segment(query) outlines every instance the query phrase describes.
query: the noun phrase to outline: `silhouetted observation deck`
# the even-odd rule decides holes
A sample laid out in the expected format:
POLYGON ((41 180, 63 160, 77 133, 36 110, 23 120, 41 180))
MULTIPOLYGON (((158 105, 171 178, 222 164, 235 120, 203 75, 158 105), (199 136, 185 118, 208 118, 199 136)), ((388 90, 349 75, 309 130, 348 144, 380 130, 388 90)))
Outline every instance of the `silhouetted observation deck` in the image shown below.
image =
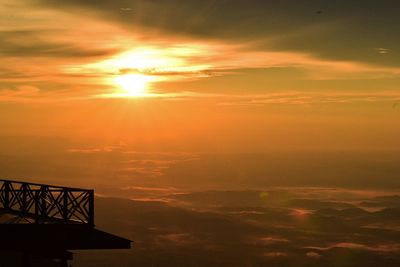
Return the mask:
MULTIPOLYGON (((53 259, 55 264, 45 266, 68 266, 67 261, 72 259, 72 254, 67 250, 102 249, 129 249, 132 241, 95 229, 94 221, 94 190, 55 186, 6 180, 0 180, 0 250, 4 252, 17 253, 22 259, 20 263, 8 265, 1 262, 3 258, 0 253, 0 266, 35 266, 33 258, 53 259)), ((44 266, 41 262, 36 266, 44 266)))

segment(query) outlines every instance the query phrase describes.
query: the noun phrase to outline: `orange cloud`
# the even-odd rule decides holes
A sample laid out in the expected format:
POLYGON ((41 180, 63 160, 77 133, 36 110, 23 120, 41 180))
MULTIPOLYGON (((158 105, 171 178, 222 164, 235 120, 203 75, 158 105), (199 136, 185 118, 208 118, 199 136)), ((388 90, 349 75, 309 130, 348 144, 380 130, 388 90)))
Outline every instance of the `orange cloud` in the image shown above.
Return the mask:
MULTIPOLYGON (((28 98, 24 93, 15 93, 5 90, 0 101, 28 101, 75 100, 95 98, 126 97, 115 83, 115 77, 125 74, 139 74, 152 77, 148 84, 158 85, 167 82, 172 82, 177 86, 181 82, 207 78, 217 76, 232 75, 247 69, 259 69, 285 67, 299 69, 305 73, 308 80, 339 79, 385 79, 400 76, 400 69, 396 67, 382 67, 364 63, 342 60, 326 60, 305 52, 278 51, 266 48, 257 48, 256 44, 242 40, 233 44, 223 40, 218 41, 177 35, 164 32, 156 34, 139 25, 135 31, 125 29, 122 25, 101 19, 89 11, 84 17, 78 12, 71 12, 61 9, 39 6, 32 1, 24 0, 17 3, 0 3, 0 15, 2 44, 0 48, 3 52, 0 58, 3 63, 0 80, 0 88, 8 88, 18 86, 31 86, 41 90, 28 98), (13 19, 5 20, 8 14, 13 14, 13 19)), ((313 96, 299 94, 281 98, 268 96, 250 100, 251 104, 276 103, 306 103, 318 99, 313 96)), ((201 97, 206 95, 192 93, 190 89, 178 93, 160 92, 155 87, 143 96, 155 98, 174 98, 181 99, 201 97)), ((341 101, 341 99, 325 97, 323 101, 341 101)), ((217 86, 213 91, 218 94, 217 86)))

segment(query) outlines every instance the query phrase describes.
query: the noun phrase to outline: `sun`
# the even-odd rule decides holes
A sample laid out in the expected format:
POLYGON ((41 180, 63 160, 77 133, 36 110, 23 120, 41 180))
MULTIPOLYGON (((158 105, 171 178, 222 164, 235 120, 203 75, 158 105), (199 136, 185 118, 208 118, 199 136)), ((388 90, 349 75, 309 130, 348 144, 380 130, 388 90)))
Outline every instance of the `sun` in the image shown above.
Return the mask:
POLYGON ((149 83, 153 80, 151 76, 140 74, 126 74, 116 77, 114 80, 115 84, 117 84, 123 92, 125 94, 128 96, 137 97, 144 96, 146 95, 149 88, 149 83))
POLYGON ((102 94, 98 94, 97 97, 112 98, 118 98, 122 97, 133 98, 149 98, 157 97, 168 94, 157 86, 165 82, 176 81, 198 77, 206 77, 205 71, 213 67, 207 64, 197 64, 191 60, 191 56, 196 57, 201 54, 207 54, 205 48, 194 46, 181 46, 166 47, 168 48, 151 46, 138 47, 116 55, 110 58, 80 66, 72 66, 67 68, 68 73, 97 72, 108 89, 110 93, 102 94))

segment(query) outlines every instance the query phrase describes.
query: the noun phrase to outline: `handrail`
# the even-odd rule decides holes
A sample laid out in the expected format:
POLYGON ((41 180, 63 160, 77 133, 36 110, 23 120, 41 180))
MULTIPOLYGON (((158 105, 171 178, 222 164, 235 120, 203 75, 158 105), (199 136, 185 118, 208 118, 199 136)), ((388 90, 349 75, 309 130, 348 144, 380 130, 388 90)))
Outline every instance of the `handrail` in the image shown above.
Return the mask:
POLYGON ((88 190, 93 190, 91 189, 84 189, 80 188, 68 187, 56 185, 52 185, 44 184, 29 182, 19 181, 7 179, 0 179, 0 185, 3 182, 9 182, 19 184, 27 184, 35 186, 40 186, 44 185, 48 186, 52 188, 66 189, 71 190, 81 191, 88 190))
POLYGON ((54 222, 69 223, 76 223, 94 226, 94 190, 81 189, 77 188, 65 187, 34 183, 0 179, 0 208, 6 212, 16 213, 22 217, 26 217, 33 218, 35 223, 50 223, 54 222))

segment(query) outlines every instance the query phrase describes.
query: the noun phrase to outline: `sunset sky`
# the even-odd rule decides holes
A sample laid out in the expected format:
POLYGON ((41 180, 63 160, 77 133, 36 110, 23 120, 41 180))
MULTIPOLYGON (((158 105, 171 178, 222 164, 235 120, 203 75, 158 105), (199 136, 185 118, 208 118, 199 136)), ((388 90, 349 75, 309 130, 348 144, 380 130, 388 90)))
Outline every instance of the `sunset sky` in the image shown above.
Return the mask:
POLYGON ((78 252, 73 266, 202 266, 357 267, 400 266, 400 0, 0 0, 0 178, 94 189, 96 194, 96 227, 135 241, 133 250, 113 252, 78 252))
MULTIPOLYGON (((3 151, 36 150, 30 154, 55 149, 48 140, 63 140, 62 150, 65 155, 122 150, 132 153, 179 153, 185 153, 199 159, 198 153, 219 154, 257 153, 262 154, 285 153, 291 157, 300 151, 324 153, 355 153, 370 160, 378 153, 387 153, 388 161, 375 163, 375 170, 383 170, 382 164, 392 164, 400 147, 400 92, 398 86, 400 81, 399 24, 399 1, 313 1, 305 1, 301 4, 293 1, 231 1, 125 0, 107 1, 74 0, 68 1, 34 0, 2 1, 0 5, 0 116, 3 151)), ((262 169, 263 163, 261 159, 257 167, 262 169)), ((5 172, 6 176, 19 174, 5 172)), ((169 169, 163 165, 156 168, 169 169)))

